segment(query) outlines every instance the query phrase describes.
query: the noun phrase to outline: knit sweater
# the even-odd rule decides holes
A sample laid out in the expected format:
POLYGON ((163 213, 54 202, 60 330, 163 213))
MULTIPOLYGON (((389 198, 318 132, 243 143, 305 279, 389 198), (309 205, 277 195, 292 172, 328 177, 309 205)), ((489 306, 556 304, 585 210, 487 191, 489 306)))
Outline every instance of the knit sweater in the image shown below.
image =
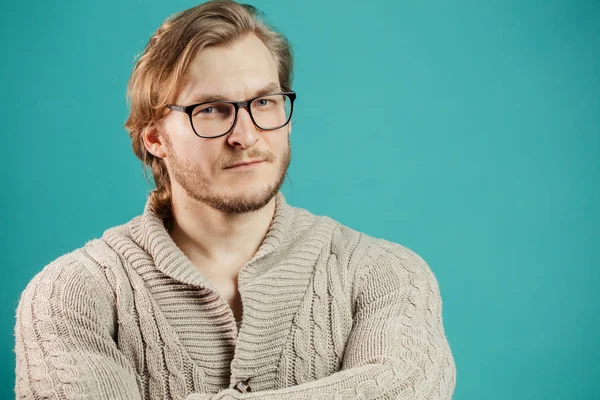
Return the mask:
POLYGON ((181 399, 189 400, 257 399, 450 399, 455 388, 456 368, 442 324, 442 306, 438 283, 426 262, 408 247, 360 233, 331 219, 288 204, 280 191, 276 196, 275 213, 267 233, 255 255, 239 272, 238 287, 243 302, 243 318, 239 334, 231 308, 211 283, 174 243, 163 223, 146 202, 143 214, 124 224, 107 229, 102 236, 51 262, 35 275, 22 292, 15 315, 16 397, 26 399, 181 399), (249 394, 235 384, 241 381, 249 386, 249 394))

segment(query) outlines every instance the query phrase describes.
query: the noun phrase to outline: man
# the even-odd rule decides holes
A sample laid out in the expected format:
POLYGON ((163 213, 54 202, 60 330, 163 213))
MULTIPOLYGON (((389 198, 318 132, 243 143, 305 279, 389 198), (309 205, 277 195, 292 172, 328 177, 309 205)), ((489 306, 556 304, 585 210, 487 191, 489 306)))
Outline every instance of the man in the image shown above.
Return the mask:
POLYGON ((167 20, 155 33, 134 68, 129 87, 131 110, 127 123, 135 154, 152 169, 156 185, 142 214, 125 224, 106 230, 102 237, 53 261, 32 279, 20 297, 15 328, 17 364, 16 394, 20 398, 89 399, 352 399, 357 398, 450 399, 455 386, 455 364, 443 329, 441 299, 436 279, 424 260, 408 248, 352 230, 331 219, 288 205, 280 191, 290 160, 290 134, 295 93, 291 90, 292 58, 287 40, 258 18, 255 8, 230 1, 214 1, 186 10, 167 20))

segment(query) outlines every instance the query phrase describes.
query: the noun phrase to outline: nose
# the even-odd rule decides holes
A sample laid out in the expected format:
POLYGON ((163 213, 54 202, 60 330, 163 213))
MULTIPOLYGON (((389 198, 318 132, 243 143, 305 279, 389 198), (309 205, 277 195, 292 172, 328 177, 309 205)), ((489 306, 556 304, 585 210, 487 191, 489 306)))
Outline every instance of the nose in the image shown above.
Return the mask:
POLYGON ((260 133, 254 124, 247 109, 244 107, 239 107, 237 118, 231 131, 227 138, 228 141, 231 146, 236 147, 248 148, 253 146, 260 138, 260 133))

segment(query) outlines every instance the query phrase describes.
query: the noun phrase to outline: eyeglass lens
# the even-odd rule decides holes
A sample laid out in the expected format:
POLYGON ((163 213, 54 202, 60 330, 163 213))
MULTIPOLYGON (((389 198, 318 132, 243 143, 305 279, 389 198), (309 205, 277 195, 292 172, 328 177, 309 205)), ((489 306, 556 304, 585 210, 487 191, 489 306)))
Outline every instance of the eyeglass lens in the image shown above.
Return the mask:
MULTIPOLYGON (((218 136, 228 132, 234 123, 235 111, 235 105, 227 103, 214 102, 198 106, 192 110, 192 122, 195 132, 202 136, 218 136)), ((286 95, 269 95, 258 98, 252 101, 249 106, 253 119, 258 127, 266 130, 279 128, 285 125, 289 120, 292 107, 290 98, 286 95)))

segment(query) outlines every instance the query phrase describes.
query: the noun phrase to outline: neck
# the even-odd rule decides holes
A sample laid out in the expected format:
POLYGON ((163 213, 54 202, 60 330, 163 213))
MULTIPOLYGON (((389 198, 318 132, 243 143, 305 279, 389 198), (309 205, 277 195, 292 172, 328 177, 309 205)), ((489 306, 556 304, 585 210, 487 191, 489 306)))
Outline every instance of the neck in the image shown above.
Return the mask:
POLYGON ((237 276, 239 269, 251 259, 257 251, 267 233, 273 218, 275 210, 275 197, 262 209, 250 213, 233 215, 224 213, 207 205, 186 197, 177 198, 173 196, 173 222, 170 234, 175 243, 197 268, 212 275, 216 272, 220 275, 224 274, 237 276))

